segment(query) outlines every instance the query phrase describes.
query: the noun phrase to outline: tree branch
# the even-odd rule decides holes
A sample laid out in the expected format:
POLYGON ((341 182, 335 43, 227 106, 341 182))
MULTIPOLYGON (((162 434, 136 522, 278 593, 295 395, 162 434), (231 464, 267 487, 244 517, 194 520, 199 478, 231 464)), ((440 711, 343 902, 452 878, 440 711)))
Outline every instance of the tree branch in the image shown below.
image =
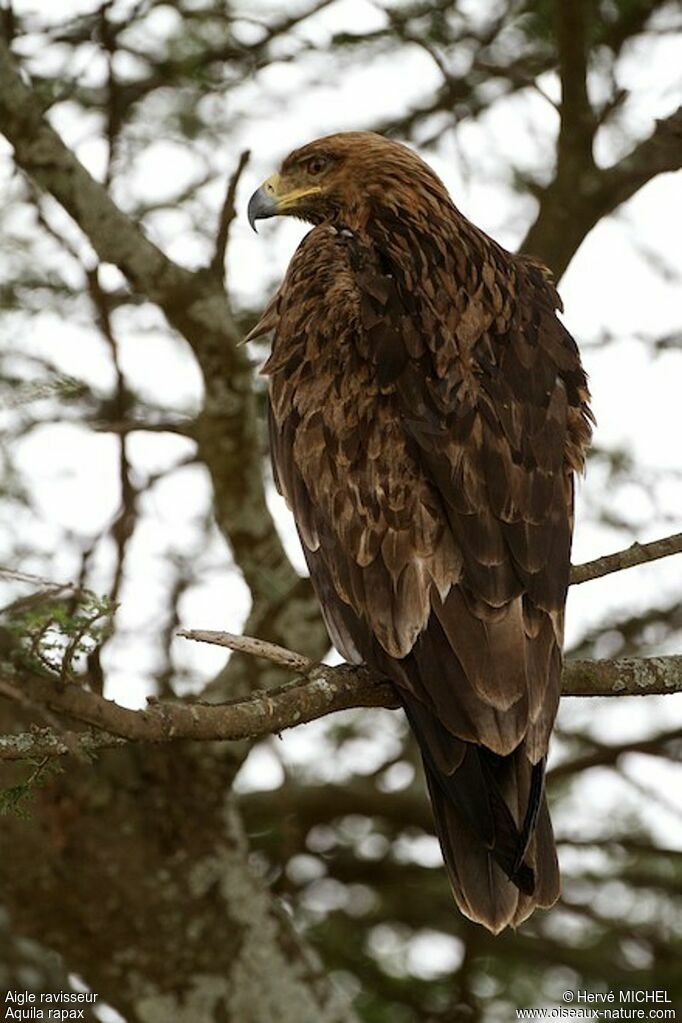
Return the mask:
MULTIPOLYGON (((0 678, 0 695, 21 704, 56 712, 93 727, 98 731, 64 732, 45 728, 28 733, 0 737, 0 761, 62 756, 74 752, 85 755, 129 741, 142 742, 165 742, 186 739, 208 741, 254 739, 305 723, 339 710, 377 706, 393 708, 401 705, 390 682, 364 666, 342 665, 334 667, 314 663, 307 656, 255 637, 205 630, 181 630, 178 635, 191 640, 217 645, 300 672, 301 676, 280 687, 244 699, 218 704, 153 702, 144 710, 127 709, 86 689, 43 676, 14 671, 7 679, 0 678)), ((567 661, 563 671, 562 692, 564 696, 603 696, 661 694, 682 691, 682 655, 659 658, 567 661)), ((641 545, 636 543, 626 549, 577 566, 571 572, 571 584, 577 584, 656 559, 682 552, 682 533, 641 545)))
POLYGON ((45 119, 39 100, 21 78, 9 49, 0 36, 0 129, 13 146, 17 164, 39 187, 53 195, 85 233, 101 260, 118 266, 135 286, 152 301, 159 304, 166 313, 178 311, 181 303, 188 300, 194 288, 192 272, 182 268, 169 259, 109 197, 104 187, 94 180, 45 119))
POLYGON ((656 121, 652 133, 616 164, 601 171, 601 188, 602 210, 600 217, 605 215, 630 198, 646 183, 659 174, 676 171, 682 168, 682 106, 667 117, 656 121))
POLYGON ((245 150, 241 153, 236 167, 229 181, 224 201, 220 213, 214 253, 210 266, 211 271, 221 280, 224 274, 224 265, 230 228, 236 214, 235 201, 237 188, 242 174, 250 157, 250 150, 245 150))
POLYGON ((595 124, 594 114, 588 98, 587 84, 590 24, 592 7, 591 0, 573 0, 573 3, 555 3, 556 34, 561 85, 560 128, 557 149, 557 176, 566 179, 572 174, 593 164, 592 147, 595 124))
POLYGON ((587 166, 577 175, 561 177, 557 174, 548 187, 542 192, 537 216, 520 247, 520 251, 537 256, 550 267, 557 279, 561 277, 583 240, 595 224, 633 196, 642 186, 661 173, 672 172, 682 168, 682 106, 668 117, 656 122, 652 133, 616 164, 606 168, 587 166))
MULTIPOLYGON (((328 640, 307 578, 299 578, 288 559, 267 506, 262 470, 262 440, 253 387, 252 368, 246 354, 235 344, 239 337, 221 278, 207 268, 194 272, 176 264, 146 237, 142 229, 114 203, 104 187, 90 175, 46 120, 39 99, 24 82, 5 41, 0 36, 0 130, 13 145, 16 164, 42 188, 50 193, 77 222, 102 261, 117 265, 136 289, 160 308, 171 326, 181 333, 196 355, 205 383, 204 405, 192 432, 201 457, 212 477, 216 523, 226 538, 254 600, 248 628, 274 642, 290 642, 291 610, 295 605, 302 643, 313 657, 322 657, 328 640)), ((235 659, 228 666, 233 691, 245 692, 262 684, 256 663, 235 659)), ((225 689, 222 678, 214 687, 225 689)))
POLYGON ((634 543, 628 548, 612 554, 572 567, 570 579, 571 585, 577 585, 622 570, 682 552, 682 532, 662 539, 644 544, 634 543))
MULTIPOLYGON (((283 686, 244 699, 221 704, 153 702, 143 710, 128 709, 76 685, 62 685, 38 674, 3 681, 2 695, 48 707, 52 711, 109 733, 58 733, 48 730, 0 738, 0 759, 14 760, 42 756, 60 756, 78 749, 85 754, 114 745, 125 739, 137 742, 163 743, 181 740, 212 741, 254 739, 285 730, 341 710, 359 707, 398 707, 400 702, 390 682, 365 667, 346 664, 335 666, 319 665, 283 686)), ((682 693, 682 655, 664 657, 566 662, 561 688, 563 696, 610 696, 682 693)))

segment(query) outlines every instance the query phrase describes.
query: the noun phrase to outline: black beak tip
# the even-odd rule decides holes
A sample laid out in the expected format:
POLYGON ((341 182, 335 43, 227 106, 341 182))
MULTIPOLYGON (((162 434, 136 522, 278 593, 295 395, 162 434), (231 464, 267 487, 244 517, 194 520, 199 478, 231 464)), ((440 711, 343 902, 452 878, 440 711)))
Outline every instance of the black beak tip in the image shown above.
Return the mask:
POLYGON ((256 197, 256 193, 254 193, 249 202, 247 209, 247 217, 249 224, 255 233, 257 232, 256 222, 258 218, 256 208, 254 201, 256 197))
POLYGON ((256 230, 256 220, 272 217, 277 214, 277 205, 276 200, 272 195, 268 194, 262 186, 254 192, 249 201, 247 209, 247 218, 250 225, 255 232, 256 230))

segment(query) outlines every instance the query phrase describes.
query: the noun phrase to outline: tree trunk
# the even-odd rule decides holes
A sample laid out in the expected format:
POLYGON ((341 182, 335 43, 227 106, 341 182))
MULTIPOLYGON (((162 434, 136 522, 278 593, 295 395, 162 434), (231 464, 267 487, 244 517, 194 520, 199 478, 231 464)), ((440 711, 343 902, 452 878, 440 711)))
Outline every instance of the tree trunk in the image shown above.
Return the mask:
MULTIPOLYGON (((131 1021, 147 1023, 267 1023, 351 1023, 355 1017, 344 994, 324 974, 314 956, 301 943, 290 922, 251 871, 242 823, 229 792, 234 763, 226 746, 185 744, 172 748, 117 749, 100 756, 95 764, 74 764, 37 791, 29 819, 8 816, 3 822, 3 875, 0 898, 9 911, 13 930, 65 955, 70 970, 81 976, 92 990, 131 1021)), ((20 975, 8 973, 11 984, 20 975)))

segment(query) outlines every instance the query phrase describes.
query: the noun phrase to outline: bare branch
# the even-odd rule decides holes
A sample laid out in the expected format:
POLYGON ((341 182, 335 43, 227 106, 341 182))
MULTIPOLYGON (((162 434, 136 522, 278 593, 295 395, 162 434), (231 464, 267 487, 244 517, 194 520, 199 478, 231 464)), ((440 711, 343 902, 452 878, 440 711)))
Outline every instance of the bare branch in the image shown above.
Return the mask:
POLYGON ((61 583, 52 581, 44 577, 32 573, 28 573, 20 570, 0 565, 0 576, 13 581, 34 585, 46 590, 60 592, 67 590, 83 592, 77 583, 65 582, 61 583))
POLYGON ((572 567, 570 579, 571 585, 575 585, 635 566, 682 552, 682 532, 662 539, 645 544, 635 543, 628 548, 583 564, 572 567))
POLYGON ((180 630, 177 635, 190 640, 221 646, 231 650, 266 659, 281 666, 287 667, 297 671, 308 672, 313 668, 314 662, 306 656, 289 650, 279 645, 250 636, 233 634, 228 632, 200 630, 180 630))
POLYGON ((222 281, 224 274, 224 263, 231 225, 236 215, 235 201, 237 188, 242 174, 247 165, 250 155, 250 150, 245 150, 241 153, 236 167, 229 181, 219 220, 218 230, 216 238, 215 250, 209 269, 222 281))
POLYGON ((102 260, 118 266, 143 294, 160 305, 167 313, 172 304, 189 299, 194 274, 170 261, 113 202, 105 190, 83 167, 44 118, 40 103, 21 77, 6 43, 0 37, 0 129, 14 148, 16 162, 41 188, 51 193, 81 227, 102 260))

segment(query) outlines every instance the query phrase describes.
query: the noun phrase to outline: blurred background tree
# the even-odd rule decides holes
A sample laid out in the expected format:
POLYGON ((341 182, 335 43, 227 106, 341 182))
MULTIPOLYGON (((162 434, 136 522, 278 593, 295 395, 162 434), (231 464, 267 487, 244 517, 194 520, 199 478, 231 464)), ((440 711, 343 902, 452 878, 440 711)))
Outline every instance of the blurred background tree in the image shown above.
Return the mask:
MULTIPOLYGON (((652 0, 366 2, 228 3, 211 0, 71 0, 54 6, 20 0, 0 5, 0 274, 0 386, 3 398, 2 470, 3 660, 64 666, 75 680, 133 707, 149 697, 222 700, 276 684, 287 675, 266 662, 199 648, 175 637, 179 625, 242 630, 321 659, 329 649, 288 519, 272 490, 261 425, 260 355, 234 347, 278 280, 302 227, 288 223, 253 239, 244 222, 244 198, 290 149, 316 135, 346 128, 372 128, 413 143, 445 178, 460 208, 505 244, 537 254, 561 278, 568 323, 583 344, 600 423, 578 514, 577 554, 588 556, 671 532, 682 494, 679 461, 679 229, 673 229, 682 160, 679 60, 682 21, 677 4, 652 0)), ((557 1004, 564 989, 661 988, 680 1003, 681 808, 673 798, 682 734, 678 697, 566 702, 560 715, 549 782, 565 889, 557 908, 496 939, 461 918, 452 906, 431 825, 416 752, 399 715, 386 710, 351 712, 258 744, 123 746, 93 758, 3 767, 0 987, 52 991, 85 985, 101 997, 91 1019, 199 1023, 364 1020, 368 1023, 510 1019, 515 1007, 557 1004)), ((663 562, 584 587, 571 601, 570 653, 603 657, 677 650, 682 616, 675 565, 663 562)), ((0 688, 0 727, 5 734, 54 723, 41 709, 3 698, 0 688)))

